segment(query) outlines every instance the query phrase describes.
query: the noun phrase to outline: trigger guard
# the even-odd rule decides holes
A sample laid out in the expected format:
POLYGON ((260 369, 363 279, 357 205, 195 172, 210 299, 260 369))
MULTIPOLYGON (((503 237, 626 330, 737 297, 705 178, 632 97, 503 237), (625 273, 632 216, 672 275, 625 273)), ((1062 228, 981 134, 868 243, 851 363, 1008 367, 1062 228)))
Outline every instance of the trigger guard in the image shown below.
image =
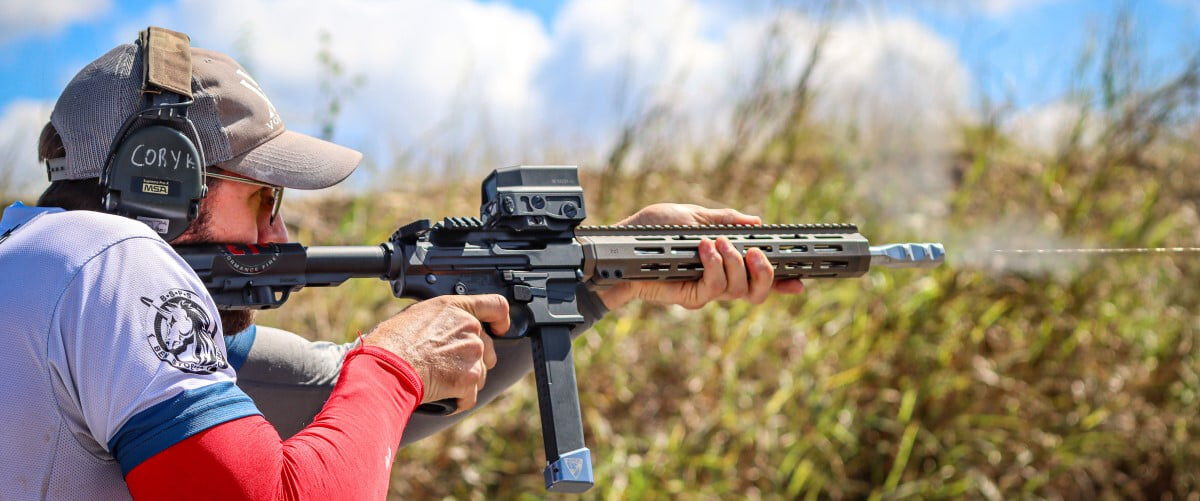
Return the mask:
POLYGON ((529 316, 524 307, 515 309, 511 309, 511 302, 510 304, 510 329, 501 335, 495 334, 487 323, 483 325, 485 332, 495 339, 519 339, 527 336, 529 329, 529 316))

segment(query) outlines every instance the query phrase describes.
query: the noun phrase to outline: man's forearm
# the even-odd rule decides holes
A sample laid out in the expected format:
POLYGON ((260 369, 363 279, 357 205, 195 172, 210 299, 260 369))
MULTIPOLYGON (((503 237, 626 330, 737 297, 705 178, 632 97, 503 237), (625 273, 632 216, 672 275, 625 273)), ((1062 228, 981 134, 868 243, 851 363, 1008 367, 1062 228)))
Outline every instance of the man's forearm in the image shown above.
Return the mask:
MULTIPOLYGON (((267 419, 285 439, 307 426, 324 404, 335 383, 344 356, 357 342, 342 344, 309 341, 293 333, 259 325, 242 364, 234 367, 238 370, 238 386, 251 397, 267 419)), ((532 362, 527 338, 515 340, 494 340, 498 364, 488 373, 487 384, 480 391, 476 408, 493 400, 532 370, 532 362)), ((473 410, 452 416, 414 415, 403 436, 403 444, 408 444, 451 426, 470 414, 473 410)), ((572 329, 572 337, 576 337, 589 328, 609 310, 595 293, 581 284, 577 289, 579 309, 586 321, 572 329)), ((237 336, 247 336, 251 333, 242 333, 237 336)))
POLYGON ((134 498, 155 499, 181 496, 180 479, 188 488, 181 494, 188 499, 375 499, 386 495, 392 461, 406 422, 423 395, 423 384, 413 367, 394 354, 376 346, 355 349, 348 357, 339 382, 313 424, 287 440, 283 440, 257 415, 226 422, 200 432, 158 453, 132 469, 125 478, 134 498))

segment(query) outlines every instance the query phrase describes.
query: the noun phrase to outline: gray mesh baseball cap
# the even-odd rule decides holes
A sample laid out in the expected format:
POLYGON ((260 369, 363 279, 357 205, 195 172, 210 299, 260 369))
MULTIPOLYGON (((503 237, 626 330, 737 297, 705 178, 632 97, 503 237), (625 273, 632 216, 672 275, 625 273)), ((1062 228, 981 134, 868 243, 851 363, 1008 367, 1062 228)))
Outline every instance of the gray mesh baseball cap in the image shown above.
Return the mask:
MULTIPOLYGON (((209 50, 192 48, 192 86, 195 101, 187 114, 196 127, 207 163, 260 181, 297 189, 320 189, 336 184, 349 175, 361 160, 363 154, 351 149, 286 129, 281 118, 257 82, 231 57, 209 50)), ((142 55, 135 44, 125 44, 115 48, 83 68, 63 90, 51 115, 51 123, 62 138, 66 153, 65 160, 51 161, 51 180, 96 178, 100 176, 112 142, 125 120, 141 108, 142 55)))

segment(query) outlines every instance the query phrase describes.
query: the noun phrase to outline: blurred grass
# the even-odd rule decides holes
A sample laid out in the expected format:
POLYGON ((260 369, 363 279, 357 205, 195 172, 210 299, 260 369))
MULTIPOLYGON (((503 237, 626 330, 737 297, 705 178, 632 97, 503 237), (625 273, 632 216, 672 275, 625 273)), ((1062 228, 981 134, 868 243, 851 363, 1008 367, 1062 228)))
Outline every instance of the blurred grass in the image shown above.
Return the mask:
MULTIPOLYGON (((1200 263, 1190 256, 1055 260, 1034 267, 998 266, 985 259, 964 259, 950 246, 951 264, 931 271, 879 270, 855 281, 812 281, 803 297, 772 297, 765 305, 715 304, 696 312, 637 303, 609 316, 576 342, 576 361, 587 440, 595 457, 597 485, 583 497, 609 499, 677 498, 919 498, 1196 499, 1200 494, 1200 363, 1197 359, 1200 263)), ((637 168, 587 170, 584 179, 594 222, 610 222, 651 201, 721 201, 778 222, 856 222, 873 241, 925 240, 983 229, 1009 215, 1025 220, 1030 229, 1088 245, 1139 246, 1196 245, 1196 190, 1200 166, 1195 121, 1155 124, 1169 133, 1145 142, 1126 141, 1143 123, 1131 114, 1170 103, 1140 101, 1191 98, 1157 89, 1130 93, 1099 109, 1106 139, 1089 146, 1071 142, 1055 155, 1028 154, 995 127, 965 125, 955 149, 943 219, 926 227, 899 224, 891 208, 855 187, 865 171, 853 144, 822 133, 818 125, 799 115, 767 133, 758 152, 687 165, 656 158, 637 168)), ((531 378, 466 422, 401 452, 393 472, 393 498, 531 499, 545 497, 540 474, 544 460, 531 378)), ((290 206, 299 241, 318 243, 376 242, 410 218, 476 214, 478 179, 435 183, 414 178, 383 194, 304 200, 290 206)), ((402 307, 379 282, 360 281, 332 290, 307 290, 262 322, 342 340, 402 307)))
MULTIPOLYGON (((771 298, 764 305, 714 304, 696 312, 636 303, 607 317, 574 343, 587 442, 594 455, 597 484, 583 498, 947 499, 1200 499, 1200 337, 1200 263, 1191 257, 1154 256, 997 263, 976 249, 979 234, 1000 247, 1032 235, 1080 245, 1146 247, 1200 244, 1200 122, 1197 118, 1197 65, 1194 59, 1174 77, 1150 86, 1136 78, 1127 25, 1119 24, 1102 49, 1080 56, 1078 89, 1068 98, 1083 111, 1072 132, 1053 153, 1030 152, 1010 138, 999 115, 965 120, 945 157, 948 190, 932 193, 879 190, 869 180, 889 168, 872 147, 810 118, 810 66, 788 89, 756 89, 736 110, 733 142, 685 157, 652 154, 665 148, 638 143, 656 111, 622 131, 606 162, 583 172, 592 224, 611 222, 651 202, 726 203, 774 222, 854 222, 873 242, 947 240, 950 262, 934 271, 878 270, 854 281, 810 281, 804 296, 771 298), (896 209, 914 198, 932 198, 940 213, 912 222, 896 209)), ((399 452, 389 496, 395 499, 538 499, 546 497, 540 476, 544 463, 532 376, 466 422, 399 452)), ((410 219, 477 214, 479 175, 457 177, 398 173, 388 190, 287 200, 292 239, 314 245, 377 243, 410 219)), ((377 281, 358 280, 334 289, 304 289, 282 309, 263 314, 262 322, 323 339, 346 340, 406 306, 377 281)), ((814 66, 821 56, 819 39, 806 59, 814 66)), ((914 166, 899 171, 900 178, 923 174, 914 166)))

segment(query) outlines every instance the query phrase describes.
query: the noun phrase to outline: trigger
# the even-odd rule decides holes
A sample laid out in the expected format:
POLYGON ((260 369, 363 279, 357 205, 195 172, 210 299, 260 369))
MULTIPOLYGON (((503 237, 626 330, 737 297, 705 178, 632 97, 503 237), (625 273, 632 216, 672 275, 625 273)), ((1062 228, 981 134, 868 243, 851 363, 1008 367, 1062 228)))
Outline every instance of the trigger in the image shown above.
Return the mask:
MULTIPOLYGON (((521 337, 519 336, 506 336, 507 332, 498 334, 493 330, 490 324, 483 324, 484 332, 493 338, 502 339, 513 339, 521 337)), ((510 320, 510 332, 513 325, 510 320)))

